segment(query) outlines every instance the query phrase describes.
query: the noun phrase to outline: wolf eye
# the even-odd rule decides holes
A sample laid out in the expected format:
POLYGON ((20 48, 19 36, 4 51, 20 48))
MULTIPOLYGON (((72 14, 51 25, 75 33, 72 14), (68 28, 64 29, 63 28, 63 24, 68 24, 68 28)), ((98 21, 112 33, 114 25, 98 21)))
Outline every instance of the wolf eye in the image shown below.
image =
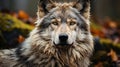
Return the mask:
POLYGON ((56 22, 52 22, 53 25, 58 25, 58 23, 56 22))
POLYGON ((70 22, 70 25, 75 25, 77 23, 75 22, 70 22))

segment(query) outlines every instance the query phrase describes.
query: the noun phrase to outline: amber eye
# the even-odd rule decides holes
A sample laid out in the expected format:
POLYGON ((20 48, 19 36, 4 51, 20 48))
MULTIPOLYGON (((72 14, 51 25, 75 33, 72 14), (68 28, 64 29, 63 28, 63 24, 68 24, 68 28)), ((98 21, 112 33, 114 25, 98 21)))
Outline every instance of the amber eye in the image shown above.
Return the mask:
POLYGON ((52 24, 57 26, 59 24, 56 22, 52 22, 52 24))
POLYGON ((75 25, 77 23, 75 22, 70 22, 70 25, 75 25))

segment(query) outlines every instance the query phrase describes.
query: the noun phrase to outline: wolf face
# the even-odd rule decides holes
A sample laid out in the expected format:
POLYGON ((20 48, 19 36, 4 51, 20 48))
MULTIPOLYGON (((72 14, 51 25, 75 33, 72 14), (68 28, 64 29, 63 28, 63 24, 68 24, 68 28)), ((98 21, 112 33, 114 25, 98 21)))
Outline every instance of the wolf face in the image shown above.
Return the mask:
POLYGON ((67 2, 67 0, 63 1, 58 1, 44 0, 40 0, 40 3, 39 3, 37 15, 38 15, 38 19, 36 22, 36 26, 34 30, 32 31, 31 31, 30 35, 16 52, 19 59, 22 63, 20 62, 18 65, 38 67, 88 67, 89 65, 89 59, 92 53, 93 49, 93 43, 92 36, 90 32, 89 11, 90 4, 89 0, 78 0, 77 2, 70 0, 69 1, 71 2, 67 2))
MULTIPOLYGON (((49 12, 43 17, 42 16, 42 21, 38 21, 37 26, 39 26, 42 31, 44 32, 43 35, 45 35, 45 33, 46 33, 45 30, 50 30, 48 31, 47 31, 48 35, 47 33, 48 37, 47 35, 46 38, 49 37, 51 38, 51 43, 56 46, 68 46, 73 45, 78 38, 81 39, 85 39, 83 38, 82 37, 87 37, 84 35, 89 34, 90 30, 89 32, 89 23, 88 19, 90 18, 86 18, 83 14, 80 13, 82 12, 79 12, 80 9, 82 9, 82 7, 79 8, 79 11, 78 8, 75 7, 74 2, 70 2, 72 3, 54 3, 54 8, 53 6, 50 10, 49 8, 49 12), (80 36, 81 35, 81 38, 80 36)), ((45 38, 45 36, 41 37, 44 38, 45 38)))

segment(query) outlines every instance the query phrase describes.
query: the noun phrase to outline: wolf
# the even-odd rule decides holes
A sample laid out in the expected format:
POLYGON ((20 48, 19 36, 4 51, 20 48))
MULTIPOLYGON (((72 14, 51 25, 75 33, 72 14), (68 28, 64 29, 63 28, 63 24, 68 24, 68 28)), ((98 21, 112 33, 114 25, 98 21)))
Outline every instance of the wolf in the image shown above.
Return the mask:
MULTIPOLYGON (((40 0, 39 2, 37 16, 38 17, 37 19, 35 28, 32 30, 29 36, 19 47, 15 49, 14 53, 12 53, 13 57, 11 62, 13 62, 14 63, 9 63, 7 67, 88 67, 90 64, 90 60, 89 60, 92 54, 93 50, 93 38, 90 31, 90 23, 89 19, 90 15, 90 0, 63 0, 40 0)), ((1 59, 3 59, 1 55, 0 58, 1 59)), ((3 62, 1 65, 5 65, 3 62)), ((6 58, 8 57, 7 55, 6 58)), ((10 58, 9 61, 11 60, 10 58)))

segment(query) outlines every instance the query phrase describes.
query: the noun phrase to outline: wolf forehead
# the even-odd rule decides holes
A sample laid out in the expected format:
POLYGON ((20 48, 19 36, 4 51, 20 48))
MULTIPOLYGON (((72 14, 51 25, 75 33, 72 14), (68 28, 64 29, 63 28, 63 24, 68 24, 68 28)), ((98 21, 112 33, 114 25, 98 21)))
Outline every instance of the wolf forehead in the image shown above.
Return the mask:
POLYGON ((81 13, 79 11, 71 6, 71 4, 67 3, 62 3, 64 4, 58 3, 58 6, 50 10, 48 15, 51 15, 52 18, 60 18, 64 19, 61 17, 68 18, 74 18, 75 19, 76 18, 77 19, 76 15, 77 16, 81 13))
POLYGON ((70 6, 68 5, 70 4, 64 3, 63 4, 59 4, 59 6, 50 10, 48 14, 44 17, 43 16, 44 22, 50 22, 50 20, 54 19, 58 19, 62 21, 63 22, 65 22, 69 19, 73 19, 77 21, 79 21, 86 22, 84 17, 82 16, 78 10, 70 6))

